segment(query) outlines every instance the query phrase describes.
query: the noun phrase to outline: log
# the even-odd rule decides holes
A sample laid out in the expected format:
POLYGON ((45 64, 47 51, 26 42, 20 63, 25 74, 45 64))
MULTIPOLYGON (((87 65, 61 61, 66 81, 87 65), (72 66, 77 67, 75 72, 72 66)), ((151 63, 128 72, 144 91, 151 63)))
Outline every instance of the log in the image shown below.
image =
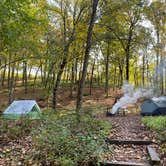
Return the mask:
POLYGON ((106 142, 110 144, 123 145, 123 144, 130 145, 128 144, 139 145, 149 145, 153 143, 155 143, 149 140, 123 140, 111 139, 107 139, 106 142))
POLYGON ((150 146, 147 146, 147 150, 150 157, 150 159, 153 165, 154 164, 159 164, 160 163, 160 159, 158 154, 155 149, 150 146))
POLYGON ((101 162, 101 165, 106 166, 150 166, 150 164, 146 163, 142 163, 128 162, 119 162, 105 161, 106 162, 101 162))

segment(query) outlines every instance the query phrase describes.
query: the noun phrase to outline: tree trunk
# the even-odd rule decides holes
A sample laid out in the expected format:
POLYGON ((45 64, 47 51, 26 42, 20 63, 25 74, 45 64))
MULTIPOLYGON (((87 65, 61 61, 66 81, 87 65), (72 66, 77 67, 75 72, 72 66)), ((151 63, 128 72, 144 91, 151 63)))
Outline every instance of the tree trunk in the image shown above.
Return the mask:
POLYGON ((71 79, 70 92, 70 97, 73 98, 74 84, 74 78, 75 80, 74 73, 74 63, 72 63, 71 74, 71 79))
MULTIPOLYGON (((1 81, 1 86, 4 87, 5 78, 6 74, 6 64, 5 67, 4 67, 1 81)), ((5 65, 6 63, 6 58, 5 60, 5 65)))
POLYGON ((92 94, 92 90, 93 78, 94 71, 95 65, 95 58, 92 65, 91 75, 90 80, 90 92, 89 90, 90 96, 92 94))
POLYGON ((132 38, 133 32, 133 25, 131 24, 130 26, 128 38, 127 45, 125 50, 126 62, 126 80, 129 81, 129 69, 130 65, 129 67, 130 63, 129 65, 130 57, 130 50, 132 38))
POLYGON ((36 84, 37 76, 40 69, 40 65, 36 71, 34 79, 33 88, 33 92, 35 92, 35 88, 36 84))
POLYGON ((10 86, 10 81, 11 69, 11 63, 10 65, 11 58, 11 54, 9 52, 9 59, 8 72, 8 90, 10 86))
POLYGON ((100 87, 100 76, 99 65, 97 65, 97 77, 98 87, 100 87))
MULTIPOLYGON (((62 74, 65 67, 67 63, 68 54, 69 52, 69 48, 73 41, 74 41, 75 27, 76 29, 75 25, 74 25, 71 35, 68 42, 64 47, 64 57, 61 64, 60 65, 59 70, 57 74, 57 76, 55 84, 53 91, 53 106, 52 106, 54 111, 56 111, 57 103, 57 96, 58 92, 57 94, 59 87, 60 83, 62 74)), ((64 28, 65 30, 65 27, 64 28)))
POLYGON ((143 57, 142 62, 143 60, 142 69, 142 84, 144 88, 145 84, 145 54, 143 52, 143 56, 142 59, 143 57))
POLYGON ((31 79, 31 76, 32 66, 30 66, 28 77, 28 79, 31 79))
MULTIPOLYGON (((63 61, 60 66, 60 70, 58 72, 55 85, 53 91, 53 109, 55 112, 57 105, 57 94, 59 87, 61 79, 62 74, 65 66, 67 62, 67 59, 65 58, 64 57, 63 61)), ((67 58, 67 55, 66 56, 67 58)))
POLYGON ((13 99, 13 89, 14 77, 15 65, 13 65, 12 70, 11 77, 9 79, 9 89, 8 87, 9 91, 9 103, 11 103, 13 99))
POLYGON ((106 97, 108 97, 108 89, 109 75, 109 60, 110 48, 109 44, 110 44, 108 41, 107 45, 108 43, 107 48, 107 52, 105 64, 105 89, 106 97))
POLYGON ((156 53, 156 66, 155 81, 155 93, 158 97, 159 93, 158 95, 159 91, 159 46, 160 38, 158 28, 157 31, 157 45, 156 50, 157 48, 156 53))
POLYGON ((119 84, 120 88, 123 84, 123 67, 120 63, 119 65, 119 69, 120 75, 120 86, 119 84))
POLYGON ((25 66, 24 71, 25 69, 24 74, 24 82, 25 80, 24 89, 26 95, 28 91, 28 87, 26 86, 28 86, 27 77, 27 61, 25 61, 25 65, 24 68, 25 66))
POLYGON ((114 76, 113 87, 113 91, 116 90, 116 77, 117 79, 116 75, 117 69, 116 70, 116 66, 115 64, 114 71, 114 76))
POLYGON ((96 14, 98 3, 99 0, 93 0, 92 11, 90 23, 88 29, 86 43, 85 53, 84 60, 82 75, 81 79, 79 83, 78 93, 77 98, 76 110, 78 115, 78 122, 80 119, 79 114, 82 104, 83 90, 85 85, 85 81, 87 70, 89 58, 90 55, 89 55, 91 47, 91 41, 93 30, 94 25, 95 21, 96 14))

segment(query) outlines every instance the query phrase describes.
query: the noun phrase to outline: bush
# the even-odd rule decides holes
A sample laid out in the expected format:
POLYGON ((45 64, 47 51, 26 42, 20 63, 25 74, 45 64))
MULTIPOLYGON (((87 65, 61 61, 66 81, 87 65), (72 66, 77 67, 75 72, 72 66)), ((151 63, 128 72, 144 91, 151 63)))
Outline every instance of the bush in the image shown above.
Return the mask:
POLYGON ((110 128, 110 123, 106 122, 92 118, 92 116, 88 115, 83 115, 79 124, 77 122, 77 116, 73 114, 68 116, 45 116, 39 129, 34 131, 34 142, 35 142, 34 146, 36 152, 33 157, 38 163, 42 163, 44 165, 87 165, 91 163, 97 163, 101 154, 103 153, 105 146, 106 148, 105 140, 110 128))

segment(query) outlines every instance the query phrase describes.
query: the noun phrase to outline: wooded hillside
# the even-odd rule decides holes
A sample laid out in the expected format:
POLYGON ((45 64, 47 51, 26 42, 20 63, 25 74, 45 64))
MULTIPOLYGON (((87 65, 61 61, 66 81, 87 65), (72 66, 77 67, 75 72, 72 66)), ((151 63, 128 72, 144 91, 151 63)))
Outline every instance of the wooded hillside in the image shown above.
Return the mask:
POLYGON ((45 91, 44 99, 50 102, 49 106, 56 110, 58 101, 59 88, 67 86, 70 91, 70 97, 77 97, 77 109, 80 110, 82 103, 82 97, 84 93, 84 87, 89 88, 89 93, 91 96, 93 87, 105 88, 103 92, 107 96, 111 95, 109 88, 117 89, 121 87, 125 79, 137 87, 148 87, 154 89, 154 93, 165 94, 166 90, 166 69, 165 60, 166 50, 165 46, 166 40, 165 32, 166 28, 166 12, 165 14, 166 3, 162 0, 158 0, 151 3, 147 0, 134 0, 130 1, 126 0, 95 0, 91 1, 87 0, 24 0, 14 1, 2 0, 0 4, 0 89, 7 89, 9 103, 18 97, 16 91, 18 86, 23 86, 25 94, 31 91, 34 93, 37 88, 45 91))

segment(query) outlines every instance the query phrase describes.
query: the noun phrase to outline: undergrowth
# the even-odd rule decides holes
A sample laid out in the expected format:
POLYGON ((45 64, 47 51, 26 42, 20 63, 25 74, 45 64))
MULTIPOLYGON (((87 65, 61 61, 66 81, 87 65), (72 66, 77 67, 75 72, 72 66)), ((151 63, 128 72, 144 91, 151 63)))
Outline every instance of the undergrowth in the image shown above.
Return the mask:
POLYGON ((110 123, 97 119, 93 118, 93 116, 86 114, 82 115, 80 124, 77 122, 77 118, 75 114, 69 114, 71 115, 59 116, 55 116, 51 115, 45 116, 39 128, 33 132, 34 137, 34 147, 36 152, 32 157, 38 164, 41 163, 44 165, 90 165, 93 163, 97 164, 100 158, 106 147, 105 139, 109 132, 110 127, 110 123))
POLYGON ((31 132, 35 127, 36 126, 39 124, 39 120, 30 120, 24 117, 17 120, 12 120, 4 119, 2 116, 0 119, 0 141, 3 142, 11 141, 12 140, 21 138, 31 133, 31 132))

